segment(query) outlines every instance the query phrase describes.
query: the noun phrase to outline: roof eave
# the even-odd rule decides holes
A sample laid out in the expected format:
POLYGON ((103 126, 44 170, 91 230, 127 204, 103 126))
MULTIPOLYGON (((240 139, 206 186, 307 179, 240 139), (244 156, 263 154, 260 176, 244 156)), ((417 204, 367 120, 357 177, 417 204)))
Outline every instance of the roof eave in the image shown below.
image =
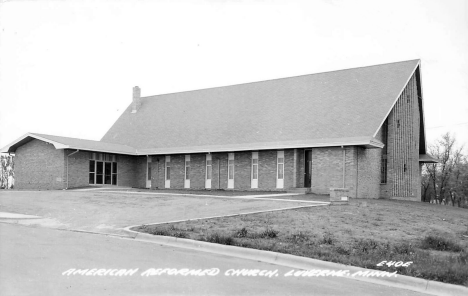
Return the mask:
POLYGON ((64 149, 69 148, 69 146, 62 143, 61 143, 47 139, 31 133, 27 133, 4 147, 0 150, 1 153, 14 153, 18 147, 30 141, 28 138, 40 140, 53 145, 57 149, 64 149))
POLYGON ((55 149, 74 149, 95 152, 111 153, 115 154, 132 155, 137 155, 136 150, 132 151, 134 152, 127 151, 107 149, 96 149, 82 146, 78 145, 69 145, 55 141, 49 139, 32 133, 27 133, 11 143, 0 150, 1 153, 15 153, 17 148, 25 144, 33 139, 37 139, 44 142, 54 145, 55 149))
POLYGON ((384 144, 374 138, 371 138, 367 141, 350 141, 330 143, 331 142, 317 143, 289 144, 281 144, 265 146, 253 145, 246 144, 245 146, 238 146, 234 147, 232 146, 218 147, 210 149, 209 147, 202 148, 192 147, 186 147, 155 149, 143 149, 137 150, 137 155, 143 156, 146 155, 166 155, 198 153, 212 153, 223 152, 246 151, 278 150, 301 148, 311 148, 334 147, 357 146, 364 147, 368 149, 384 148, 384 144))

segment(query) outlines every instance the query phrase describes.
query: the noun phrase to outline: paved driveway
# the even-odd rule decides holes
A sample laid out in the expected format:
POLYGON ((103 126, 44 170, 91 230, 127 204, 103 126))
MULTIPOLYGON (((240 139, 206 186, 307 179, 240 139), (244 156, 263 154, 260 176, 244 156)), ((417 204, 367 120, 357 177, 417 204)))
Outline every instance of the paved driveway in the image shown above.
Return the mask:
POLYGON ((6 222, 61 229, 90 231, 95 232, 126 235, 122 228, 132 225, 136 225, 226 215, 295 207, 307 206, 311 204, 289 201, 279 201, 259 199, 243 199, 212 197, 187 197, 183 196, 121 192, 109 192, 104 191, 6 191, 0 192, 0 212, 6 212, 40 216, 42 219, 17 220, 11 219, 0 221, 6 222))

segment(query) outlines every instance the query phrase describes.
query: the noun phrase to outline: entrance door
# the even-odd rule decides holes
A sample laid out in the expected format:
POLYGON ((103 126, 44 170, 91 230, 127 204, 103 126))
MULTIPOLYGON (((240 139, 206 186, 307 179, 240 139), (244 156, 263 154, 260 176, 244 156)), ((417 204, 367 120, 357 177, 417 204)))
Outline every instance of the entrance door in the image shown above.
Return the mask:
POLYGON ((312 150, 305 150, 305 164, 304 183, 304 187, 309 188, 311 187, 312 167, 312 150))

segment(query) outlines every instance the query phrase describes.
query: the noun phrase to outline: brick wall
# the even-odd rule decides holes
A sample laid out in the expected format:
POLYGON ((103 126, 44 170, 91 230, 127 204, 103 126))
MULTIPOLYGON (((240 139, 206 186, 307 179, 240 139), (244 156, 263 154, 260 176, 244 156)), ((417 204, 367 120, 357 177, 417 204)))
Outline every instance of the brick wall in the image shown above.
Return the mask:
POLYGON ((340 147, 325 147, 323 148, 312 148, 312 184, 311 189, 313 193, 322 194, 329 194, 329 189, 333 187, 336 188, 343 188, 343 149, 340 147))
POLYGON ((117 185, 119 186, 134 187, 136 182, 135 176, 135 172, 136 160, 135 162, 136 157, 132 156, 118 155, 117 158, 117 166, 118 170, 117 181, 117 185))
POLYGON ((273 190, 271 189, 276 189, 277 162, 277 151, 273 150, 268 150, 266 151, 259 151, 258 161, 259 165, 258 170, 258 187, 262 189, 273 190))
POLYGON ((141 188, 146 188, 147 170, 147 157, 145 156, 137 156, 139 157, 134 157, 133 159, 135 163, 134 168, 134 182, 132 187, 141 188))
POLYGON ((65 165, 64 152, 63 150, 58 150, 52 145, 39 140, 33 140, 17 148, 15 155, 15 189, 39 189, 43 190, 56 189, 65 189, 64 169, 65 165))
MULTIPOLYGON (((83 187, 89 185, 89 152, 81 151, 74 153, 77 150, 66 149, 65 152, 66 155, 65 160, 65 175, 67 172, 66 168, 67 162, 68 158, 68 188, 83 187), (72 155, 70 154, 75 153, 72 155)), ((66 183, 67 176, 65 176, 65 181, 66 183)))
POLYGON ((374 198, 376 199, 380 197, 380 173, 381 149, 373 149, 357 148, 358 180, 358 185, 357 196, 360 198, 374 198))

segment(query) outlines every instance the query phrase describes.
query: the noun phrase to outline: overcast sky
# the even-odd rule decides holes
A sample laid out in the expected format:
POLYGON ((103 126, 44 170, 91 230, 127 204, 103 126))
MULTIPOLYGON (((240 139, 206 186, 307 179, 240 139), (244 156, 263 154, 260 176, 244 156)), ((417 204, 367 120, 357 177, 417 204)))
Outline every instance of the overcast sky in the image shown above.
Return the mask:
POLYGON ((446 131, 455 132, 460 142, 468 143, 468 1, 459 0, 427 1, 233 1, 10 1, 0 0, 0 148, 28 132, 32 132, 99 140, 131 102, 133 86, 138 85, 146 96, 265 80, 356 67, 414 59, 422 59, 422 77, 427 139, 429 143, 446 131))

